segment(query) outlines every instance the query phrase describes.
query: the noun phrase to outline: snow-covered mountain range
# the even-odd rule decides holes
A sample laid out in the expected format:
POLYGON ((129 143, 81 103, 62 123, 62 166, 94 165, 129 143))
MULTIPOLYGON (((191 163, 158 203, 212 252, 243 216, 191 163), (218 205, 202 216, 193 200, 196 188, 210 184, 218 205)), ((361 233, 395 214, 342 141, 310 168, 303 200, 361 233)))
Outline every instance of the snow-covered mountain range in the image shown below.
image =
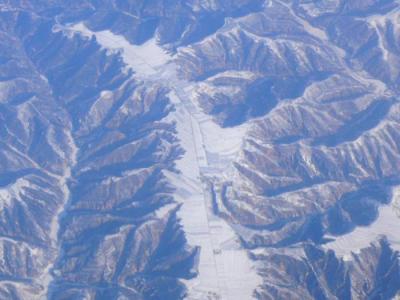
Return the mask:
POLYGON ((336 299, 395 299, 400 296, 400 58, 400 2, 395 0, 73 0, 0 0, 0 299, 108 300, 117 299, 159 300, 336 299))

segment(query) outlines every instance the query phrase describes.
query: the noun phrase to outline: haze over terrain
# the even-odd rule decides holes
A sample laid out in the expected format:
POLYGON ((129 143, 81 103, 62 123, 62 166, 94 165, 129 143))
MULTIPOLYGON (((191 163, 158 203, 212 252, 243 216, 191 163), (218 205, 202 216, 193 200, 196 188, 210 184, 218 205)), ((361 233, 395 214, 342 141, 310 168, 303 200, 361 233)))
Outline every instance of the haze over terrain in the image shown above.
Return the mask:
POLYGON ((0 300, 117 300, 130 299, 137 300, 358 299, 400 299, 400 30, 400 2, 395 0, 211 0, 0 0, 0 300))

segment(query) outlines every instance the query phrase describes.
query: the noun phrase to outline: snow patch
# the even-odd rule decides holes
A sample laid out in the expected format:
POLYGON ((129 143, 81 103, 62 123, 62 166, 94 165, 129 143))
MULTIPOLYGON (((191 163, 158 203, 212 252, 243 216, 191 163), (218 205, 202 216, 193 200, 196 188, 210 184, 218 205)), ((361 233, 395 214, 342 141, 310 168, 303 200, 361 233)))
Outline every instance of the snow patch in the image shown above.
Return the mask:
POLYGON ((324 248, 334 250, 337 255, 342 257, 346 260, 350 260, 352 256, 351 253, 359 253, 361 249, 368 247, 373 242, 377 240, 381 236, 386 236, 393 249, 400 251, 400 237, 397 231, 393 229, 400 227, 400 211, 398 205, 400 202, 400 187, 393 188, 393 201, 391 205, 384 205, 379 208, 379 215, 376 221, 369 226, 362 227, 358 227, 353 231, 345 235, 337 237, 328 236, 328 238, 336 238, 333 242, 328 243, 324 245, 324 248))
POLYGON ((141 45, 135 45, 131 44, 122 36, 116 35, 109 30, 94 32, 89 29, 82 23, 78 23, 67 27, 66 26, 56 25, 53 29, 53 31, 60 31, 64 32, 69 36, 76 34, 78 34, 89 39, 95 37, 97 42, 102 48, 107 50, 110 54, 115 53, 120 53, 121 56, 127 67, 126 71, 130 70, 134 71, 136 77, 141 78, 157 74, 159 68, 166 64, 171 58, 164 49, 158 46, 156 39, 151 39, 141 45))
POLYGON ((13 200, 14 201, 22 201, 22 197, 24 193, 25 189, 31 187, 31 183, 25 179, 21 178, 19 178, 12 184, 8 185, 5 187, 0 189, 0 211, 1 211, 5 208, 10 206, 13 200))

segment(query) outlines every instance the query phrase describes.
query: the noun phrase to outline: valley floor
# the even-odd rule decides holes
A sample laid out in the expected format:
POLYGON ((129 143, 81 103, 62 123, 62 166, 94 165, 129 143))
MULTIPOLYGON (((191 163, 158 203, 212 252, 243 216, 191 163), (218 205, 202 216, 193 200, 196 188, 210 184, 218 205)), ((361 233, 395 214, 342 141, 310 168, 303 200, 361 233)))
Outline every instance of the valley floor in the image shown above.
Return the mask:
POLYGON ((56 28, 56 30, 65 30, 70 34, 78 33, 89 38, 94 35, 101 46, 109 51, 121 51, 121 55, 128 67, 135 72, 134 76, 145 83, 154 81, 163 82, 172 90, 169 95, 170 99, 175 107, 175 112, 167 118, 176 123, 177 135, 185 152, 181 159, 177 161, 177 173, 170 172, 165 174, 172 184, 176 188, 175 199, 182 204, 179 215, 188 243, 192 246, 200 246, 200 253, 198 259, 198 276, 190 280, 184 280, 188 290, 188 299, 216 299, 231 300, 250 299, 261 280, 246 250, 242 248, 237 235, 227 222, 213 214, 212 207, 211 192, 204 174, 222 174, 225 168, 229 166, 229 160, 236 155, 241 145, 246 128, 222 128, 205 115, 198 106, 192 102, 193 95, 191 83, 177 78, 174 65, 166 54, 158 55, 164 51, 152 40, 143 45, 145 49, 129 44, 123 37, 117 36, 109 31, 97 32, 92 32, 82 24, 78 24, 70 28, 56 28), (153 60, 154 55, 160 58, 153 60))

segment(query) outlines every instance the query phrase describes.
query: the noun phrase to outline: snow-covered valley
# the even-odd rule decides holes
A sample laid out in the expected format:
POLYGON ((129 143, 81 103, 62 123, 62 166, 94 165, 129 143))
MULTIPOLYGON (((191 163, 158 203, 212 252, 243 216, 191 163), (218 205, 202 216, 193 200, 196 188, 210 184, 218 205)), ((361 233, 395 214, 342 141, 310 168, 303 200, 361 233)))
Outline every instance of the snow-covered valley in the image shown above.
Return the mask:
POLYGON ((0 299, 170 300, 325 299, 393 299, 400 291, 399 231, 400 129, 398 19, 400 12, 398 0, 369 0, 286 1, 280 0, 106 1, 72 0, 34 1, 0 3, 0 239, 0 299))
POLYGON ((99 32, 92 32, 81 23, 65 28, 56 27, 54 31, 63 30, 67 34, 80 34, 88 38, 96 37, 97 42, 106 50, 120 52, 126 66, 134 72, 134 76, 144 82, 155 80, 162 82, 171 90, 169 97, 175 108, 174 112, 168 116, 168 121, 176 123, 177 136, 185 153, 176 163, 177 172, 164 172, 171 184, 176 189, 175 198, 182 205, 178 213, 189 245, 200 247, 197 264, 198 270, 198 276, 185 282, 189 290, 187 299, 224 299, 228 300, 251 299, 256 288, 263 282, 257 272, 255 263, 249 258, 248 253, 241 245, 239 238, 235 232, 226 221, 213 214, 212 201, 213 194, 210 188, 210 181, 221 176, 229 176, 229 167, 239 153, 248 124, 238 128, 223 128, 214 122, 211 117, 203 113, 198 105, 194 101, 194 84, 178 78, 173 61, 173 57, 169 57, 161 47, 153 40, 142 46, 133 46, 121 36, 116 35, 109 31, 99 32))

